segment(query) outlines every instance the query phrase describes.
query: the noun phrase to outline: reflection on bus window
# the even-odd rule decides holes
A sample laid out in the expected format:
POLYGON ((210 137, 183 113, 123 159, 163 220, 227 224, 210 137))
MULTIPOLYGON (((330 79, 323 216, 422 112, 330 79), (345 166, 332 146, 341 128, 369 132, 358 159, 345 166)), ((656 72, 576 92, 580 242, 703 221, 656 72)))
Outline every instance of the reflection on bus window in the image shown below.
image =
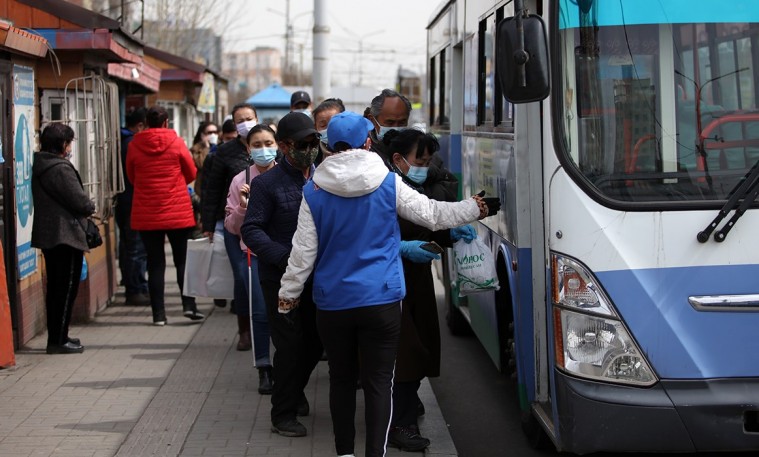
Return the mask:
POLYGON ((586 13, 573 2, 566 0, 560 5, 559 30, 562 63, 560 81, 564 154, 575 163, 581 176, 603 195, 620 201, 649 201, 720 200, 725 198, 759 158, 759 113, 757 102, 755 67, 759 58, 756 23, 714 22, 714 10, 701 12, 703 22, 667 23, 672 18, 667 11, 653 11, 644 16, 629 14, 626 20, 624 7, 631 2, 595 2, 586 13))

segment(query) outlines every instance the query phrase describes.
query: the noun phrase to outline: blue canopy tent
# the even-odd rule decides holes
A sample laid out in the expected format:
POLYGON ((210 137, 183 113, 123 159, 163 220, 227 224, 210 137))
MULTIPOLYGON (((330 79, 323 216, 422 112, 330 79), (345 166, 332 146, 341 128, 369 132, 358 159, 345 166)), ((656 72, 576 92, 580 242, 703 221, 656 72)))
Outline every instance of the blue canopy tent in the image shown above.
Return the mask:
POLYGON ((276 123, 282 117, 290 111, 290 103, 291 93, 278 84, 274 83, 249 98, 245 102, 253 104, 256 108, 258 114, 259 122, 264 123, 276 123))

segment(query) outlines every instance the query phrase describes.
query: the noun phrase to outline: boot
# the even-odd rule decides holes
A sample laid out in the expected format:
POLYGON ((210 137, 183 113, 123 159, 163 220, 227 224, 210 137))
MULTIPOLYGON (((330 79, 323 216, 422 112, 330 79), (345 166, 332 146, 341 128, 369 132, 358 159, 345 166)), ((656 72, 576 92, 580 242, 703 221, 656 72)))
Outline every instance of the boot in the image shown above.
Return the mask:
POLYGON ((238 323, 238 327, 239 339, 236 350, 241 351, 247 351, 251 350, 252 346, 249 319, 250 321, 250 316, 243 316, 237 315, 238 323))
POLYGON ((259 383, 258 390, 259 394, 264 395, 271 395, 273 390, 272 375, 272 366, 264 366, 258 368, 259 376, 259 383))

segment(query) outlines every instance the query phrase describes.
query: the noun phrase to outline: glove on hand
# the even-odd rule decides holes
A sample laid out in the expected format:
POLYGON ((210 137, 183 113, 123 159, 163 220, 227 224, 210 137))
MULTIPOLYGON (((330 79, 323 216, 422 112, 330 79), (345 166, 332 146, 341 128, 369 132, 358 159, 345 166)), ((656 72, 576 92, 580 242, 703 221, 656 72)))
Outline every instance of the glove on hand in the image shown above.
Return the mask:
POLYGON ((492 216, 497 214, 501 207, 501 203, 499 198, 495 197, 488 197, 482 199, 485 203, 487 207, 488 211, 487 216, 492 216))
POLYGON ((440 255, 423 249, 420 247, 427 242, 424 241, 414 240, 412 241, 401 241, 400 249, 400 253, 403 258, 415 263, 425 263, 435 259, 440 259, 440 255))
POLYGON ((470 225, 463 226, 457 227, 450 229, 450 236, 453 241, 457 241, 463 239, 468 245, 473 239, 477 238, 477 234, 474 228, 470 225))
POLYGON ((300 298, 289 298, 279 297, 278 302, 278 312, 281 314, 286 314, 299 306, 300 298))

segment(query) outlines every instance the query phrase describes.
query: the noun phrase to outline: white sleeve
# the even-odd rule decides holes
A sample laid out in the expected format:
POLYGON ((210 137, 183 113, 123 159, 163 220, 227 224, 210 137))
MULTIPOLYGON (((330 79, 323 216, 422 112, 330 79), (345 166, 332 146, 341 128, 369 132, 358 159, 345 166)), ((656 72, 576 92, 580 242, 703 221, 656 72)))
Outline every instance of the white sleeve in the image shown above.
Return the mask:
POLYGON ((469 198, 459 202, 444 202, 432 200, 405 184, 400 176, 396 176, 396 202, 397 212, 402 218, 434 231, 456 227, 478 220, 480 213, 479 207, 473 198, 469 198))
POLYGON ((292 249, 289 256, 287 268, 281 280, 281 288, 279 292, 279 297, 286 298, 299 298, 302 292, 304 284, 313 270, 318 250, 318 236, 310 208, 305 198, 303 197, 299 211, 297 228, 292 241, 292 249))

